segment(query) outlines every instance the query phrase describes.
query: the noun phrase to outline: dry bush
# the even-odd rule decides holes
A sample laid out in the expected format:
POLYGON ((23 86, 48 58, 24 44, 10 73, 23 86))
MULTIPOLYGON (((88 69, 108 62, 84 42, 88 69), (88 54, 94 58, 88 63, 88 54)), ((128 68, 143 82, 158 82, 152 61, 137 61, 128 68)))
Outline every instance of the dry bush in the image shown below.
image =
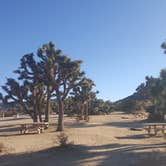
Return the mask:
POLYGON ((144 111, 140 110, 139 111, 135 111, 134 114, 136 118, 146 119, 145 118, 147 119, 149 115, 150 114, 144 111))
POLYGON ((90 117, 88 115, 86 118, 85 116, 85 120, 86 122, 90 122, 90 117))
POLYGON ((73 142, 69 142, 69 140, 68 136, 64 133, 59 133, 61 134, 57 136, 57 141, 56 142, 58 143, 59 147, 66 148, 70 147, 75 143, 73 142))
POLYGON ((90 122, 90 117, 89 116, 81 117, 83 116, 80 116, 76 117, 76 122, 85 121, 86 122, 90 122))
MULTIPOLYGON (((166 139, 166 133, 164 133, 163 138, 166 139)), ((165 149, 165 151, 166 151, 166 150, 165 149)))
POLYGON ((80 120, 81 120, 79 116, 77 117, 76 118, 76 122, 80 122, 80 120))
POLYGON ((6 151, 6 149, 3 143, 0 143, 0 153, 2 153, 6 151))

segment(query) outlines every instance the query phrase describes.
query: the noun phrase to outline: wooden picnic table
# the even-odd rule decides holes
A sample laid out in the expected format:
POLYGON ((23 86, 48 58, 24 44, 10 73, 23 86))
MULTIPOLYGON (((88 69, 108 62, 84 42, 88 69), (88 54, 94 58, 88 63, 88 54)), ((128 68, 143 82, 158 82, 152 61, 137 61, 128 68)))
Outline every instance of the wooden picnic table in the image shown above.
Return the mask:
POLYGON ((159 131, 160 132, 161 130, 161 132, 164 136, 166 128, 166 123, 148 123, 144 125, 144 129, 148 132, 148 135, 155 134, 153 135, 157 135, 159 131))
POLYGON ((30 131, 35 131, 39 134, 43 132, 44 130, 44 129, 48 128, 49 124, 48 122, 34 122, 32 123, 28 123, 20 124, 20 133, 23 134, 28 133, 30 131))

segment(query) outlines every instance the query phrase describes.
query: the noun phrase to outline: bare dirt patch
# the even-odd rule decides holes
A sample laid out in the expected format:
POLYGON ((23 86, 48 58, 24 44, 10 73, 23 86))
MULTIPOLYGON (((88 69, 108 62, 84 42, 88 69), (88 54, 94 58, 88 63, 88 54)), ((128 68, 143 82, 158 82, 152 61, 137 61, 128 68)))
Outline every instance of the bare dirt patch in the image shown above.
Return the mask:
POLYGON ((68 141, 73 141, 75 143, 70 148, 64 149, 59 149, 55 143, 55 139, 59 133, 55 132, 57 119, 55 117, 51 118, 51 124, 48 130, 43 133, 38 135, 34 134, 20 135, 19 133, 18 124, 29 122, 32 120, 28 119, 24 119, 7 121, 0 121, 0 140, 5 146, 12 150, 10 151, 10 155, 2 155, 0 158, 0 166, 30 165, 33 166, 41 165, 39 166, 52 165, 63 166, 67 165, 76 166, 100 166, 104 165, 113 166, 130 166, 135 165, 146 157, 152 154, 157 150, 160 154, 160 157, 157 166, 166 166, 166 158, 165 153, 166 145, 166 141, 162 136, 156 137, 151 137, 147 136, 146 132, 141 130, 131 130, 131 128, 140 128, 142 125, 142 119, 137 118, 134 116, 121 113, 114 113, 110 115, 100 116, 94 116, 90 117, 90 122, 88 123, 81 122, 79 123, 73 118, 65 117, 65 125, 66 127, 65 132, 70 140, 68 141))

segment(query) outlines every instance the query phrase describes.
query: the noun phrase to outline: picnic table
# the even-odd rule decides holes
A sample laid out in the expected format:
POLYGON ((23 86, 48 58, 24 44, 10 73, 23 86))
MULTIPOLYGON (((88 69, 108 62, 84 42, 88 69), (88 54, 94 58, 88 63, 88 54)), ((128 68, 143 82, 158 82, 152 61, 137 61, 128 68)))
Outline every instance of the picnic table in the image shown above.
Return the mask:
POLYGON ((148 132, 148 135, 153 135, 151 134, 157 135, 159 131, 160 132, 161 132, 164 136, 166 128, 166 123, 148 123, 144 125, 144 129, 148 132))
POLYGON ((49 124, 48 122, 35 122, 31 123, 28 123, 20 124, 20 132, 21 134, 25 134, 29 132, 30 131, 35 131, 39 134, 43 132, 44 130, 44 129, 48 128, 49 124))

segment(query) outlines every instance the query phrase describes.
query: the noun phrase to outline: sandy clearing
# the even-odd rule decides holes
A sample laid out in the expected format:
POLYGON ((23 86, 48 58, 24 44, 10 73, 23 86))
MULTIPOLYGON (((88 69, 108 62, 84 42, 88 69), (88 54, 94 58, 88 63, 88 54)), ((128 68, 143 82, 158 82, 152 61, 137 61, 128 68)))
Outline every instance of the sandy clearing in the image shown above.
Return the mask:
POLYGON ((166 149, 166 140, 162 137, 148 137, 144 131, 134 131, 129 129, 132 127, 142 127, 141 119, 136 118, 132 115, 120 113, 114 113, 106 116, 91 116, 89 124, 83 122, 77 123, 74 118, 65 117, 65 125, 66 127, 65 132, 69 137, 70 141, 74 141, 74 148, 71 150, 60 152, 56 149, 55 156, 51 153, 46 150, 52 147, 56 147, 56 138, 59 133, 55 132, 57 119, 55 117, 51 119, 51 124, 49 129, 43 133, 39 135, 35 134, 21 135, 19 133, 17 124, 25 123, 32 121, 29 119, 25 119, 4 121, 0 121, 0 142, 3 142, 8 149, 11 154, 18 154, 10 156, 8 161, 4 160, 0 164, 1 165, 11 165, 12 160, 18 165, 24 164, 29 162, 33 165, 37 166, 38 156, 43 163, 39 165, 50 164, 56 163, 60 165, 80 165, 84 166, 91 165, 111 165, 115 166, 118 164, 123 163, 124 159, 126 165, 133 162, 137 158, 143 154, 149 152, 149 154, 152 150, 157 149, 163 150, 166 149), (33 154, 34 158, 30 160, 30 154, 33 154), (41 158, 41 153, 45 156, 41 158), (16 158, 19 157, 19 160, 16 158))

